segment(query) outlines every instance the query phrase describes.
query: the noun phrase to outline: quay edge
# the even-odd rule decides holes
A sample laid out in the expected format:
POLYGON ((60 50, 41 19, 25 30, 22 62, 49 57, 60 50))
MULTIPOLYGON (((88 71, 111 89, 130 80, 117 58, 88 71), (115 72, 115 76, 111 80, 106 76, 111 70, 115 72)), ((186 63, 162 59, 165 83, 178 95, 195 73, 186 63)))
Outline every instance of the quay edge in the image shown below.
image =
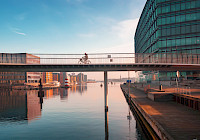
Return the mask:
POLYGON ((158 122, 145 112, 135 100, 134 98, 128 96, 128 90, 127 90, 122 86, 124 85, 120 85, 122 91, 125 97, 127 102, 129 105, 132 112, 134 112, 139 121, 144 129, 143 129, 145 132, 148 139, 159 140, 159 139, 164 140, 174 140, 164 129, 158 122))

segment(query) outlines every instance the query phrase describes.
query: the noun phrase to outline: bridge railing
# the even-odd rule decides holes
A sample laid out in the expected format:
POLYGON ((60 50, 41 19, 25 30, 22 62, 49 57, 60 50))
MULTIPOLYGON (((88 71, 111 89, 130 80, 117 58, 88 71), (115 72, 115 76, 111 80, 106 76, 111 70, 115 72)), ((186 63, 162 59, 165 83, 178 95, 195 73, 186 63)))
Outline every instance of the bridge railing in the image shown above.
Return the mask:
POLYGON ((200 64, 200 54, 192 54, 176 53, 153 53, 149 54, 135 54, 135 62, 138 63, 173 63, 190 64, 200 64))
POLYGON ((121 53, 90 53, 92 54, 88 54, 88 61, 86 62, 83 60, 84 54, 38 54, 18 55, 16 54, 0 55, 0 63, 13 63, 32 64, 125 64, 130 63, 128 64, 135 63, 172 63, 193 64, 200 64, 200 54, 197 54, 169 53, 121 53))

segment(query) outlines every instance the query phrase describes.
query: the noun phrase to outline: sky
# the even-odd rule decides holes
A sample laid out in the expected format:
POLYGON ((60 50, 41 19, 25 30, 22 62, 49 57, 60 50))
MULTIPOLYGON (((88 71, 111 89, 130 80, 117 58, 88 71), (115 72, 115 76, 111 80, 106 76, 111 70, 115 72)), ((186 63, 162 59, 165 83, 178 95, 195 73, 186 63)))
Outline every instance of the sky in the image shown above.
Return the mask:
POLYGON ((129 53, 134 53, 134 35, 137 24, 146 0, 0 0, 0 52, 7 53, 44 53, 57 54, 62 53, 66 54, 89 53, 116 53, 120 52, 129 53))

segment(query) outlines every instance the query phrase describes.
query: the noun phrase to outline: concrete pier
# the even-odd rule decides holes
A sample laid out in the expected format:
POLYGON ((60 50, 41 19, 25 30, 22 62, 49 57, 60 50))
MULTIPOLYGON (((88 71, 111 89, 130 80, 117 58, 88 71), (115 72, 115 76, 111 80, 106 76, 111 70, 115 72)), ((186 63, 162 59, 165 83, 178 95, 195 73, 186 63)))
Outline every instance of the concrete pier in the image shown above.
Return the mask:
MULTIPOLYGON (((138 112, 144 119, 148 124, 154 131, 160 139, 168 139, 187 140, 200 139, 200 111, 199 111, 177 103, 172 101, 164 102, 157 102, 150 100, 152 99, 147 98, 147 94, 143 91, 132 87, 130 88, 130 92, 131 102, 132 104, 138 112)), ((128 98, 128 85, 121 85, 122 90, 126 98, 128 98)))

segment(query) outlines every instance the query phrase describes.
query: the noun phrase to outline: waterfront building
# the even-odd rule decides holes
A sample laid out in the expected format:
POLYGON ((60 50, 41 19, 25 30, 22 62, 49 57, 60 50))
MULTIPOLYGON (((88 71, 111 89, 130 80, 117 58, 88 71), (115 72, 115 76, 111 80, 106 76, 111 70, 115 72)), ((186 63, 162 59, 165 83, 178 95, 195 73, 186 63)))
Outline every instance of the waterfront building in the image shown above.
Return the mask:
POLYGON ((84 74, 83 73, 79 73, 77 76, 77 83, 82 83, 84 80, 84 74))
POLYGON ((53 81, 60 81, 60 73, 53 73, 53 81))
POLYGON ((43 83, 52 83, 53 81, 53 73, 51 72, 43 72, 43 76, 42 80, 43 78, 43 83))
POLYGON ((71 73, 73 74, 69 75, 70 79, 71 80, 69 80, 71 84, 77 84, 86 83, 87 81, 87 75, 85 75, 82 73, 77 74, 77 76, 75 73, 71 73))
MULTIPOLYGON (((21 86, 25 84, 25 83, 30 84, 34 83, 38 83, 41 77, 41 73, 39 72, 0 72, 0 85, 4 87, 7 86, 14 86, 18 85, 21 86)), ((0 63, 6 63, 23 64, 40 64, 40 57, 38 57, 34 55, 26 53, 0 53, 0 63)))
POLYGON ((77 76, 75 75, 70 75, 70 82, 72 85, 76 85, 77 83, 77 76))
POLYGON ((59 81, 62 86, 66 85, 65 84, 65 79, 68 78, 69 79, 66 72, 60 72, 60 79, 59 77, 60 81, 59 81))
MULTIPOLYGON (((199 58, 192 58, 196 55, 193 54, 200 54, 200 0, 147 0, 144 8, 139 20, 135 34, 134 41, 135 39, 135 53, 155 53, 156 59, 147 60, 151 62, 157 61, 164 62, 178 62, 179 56, 185 56, 182 54, 192 54, 187 56, 189 61, 197 60, 199 58)), ((172 72, 159 72, 157 77, 161 79, 164 77, 176 77, 176 73, 172 72)), ((181 72, 181 75, 188 78, 190 74, 192 77, 196 74, 198 77, 198 74, 194 72, 181 72)), ((150 79, 155 78, 154 74, 149 74, 147 71, 146 74, 150 79)), ((136 59, 136 62, 140 61, 142 59, 136 59)))

